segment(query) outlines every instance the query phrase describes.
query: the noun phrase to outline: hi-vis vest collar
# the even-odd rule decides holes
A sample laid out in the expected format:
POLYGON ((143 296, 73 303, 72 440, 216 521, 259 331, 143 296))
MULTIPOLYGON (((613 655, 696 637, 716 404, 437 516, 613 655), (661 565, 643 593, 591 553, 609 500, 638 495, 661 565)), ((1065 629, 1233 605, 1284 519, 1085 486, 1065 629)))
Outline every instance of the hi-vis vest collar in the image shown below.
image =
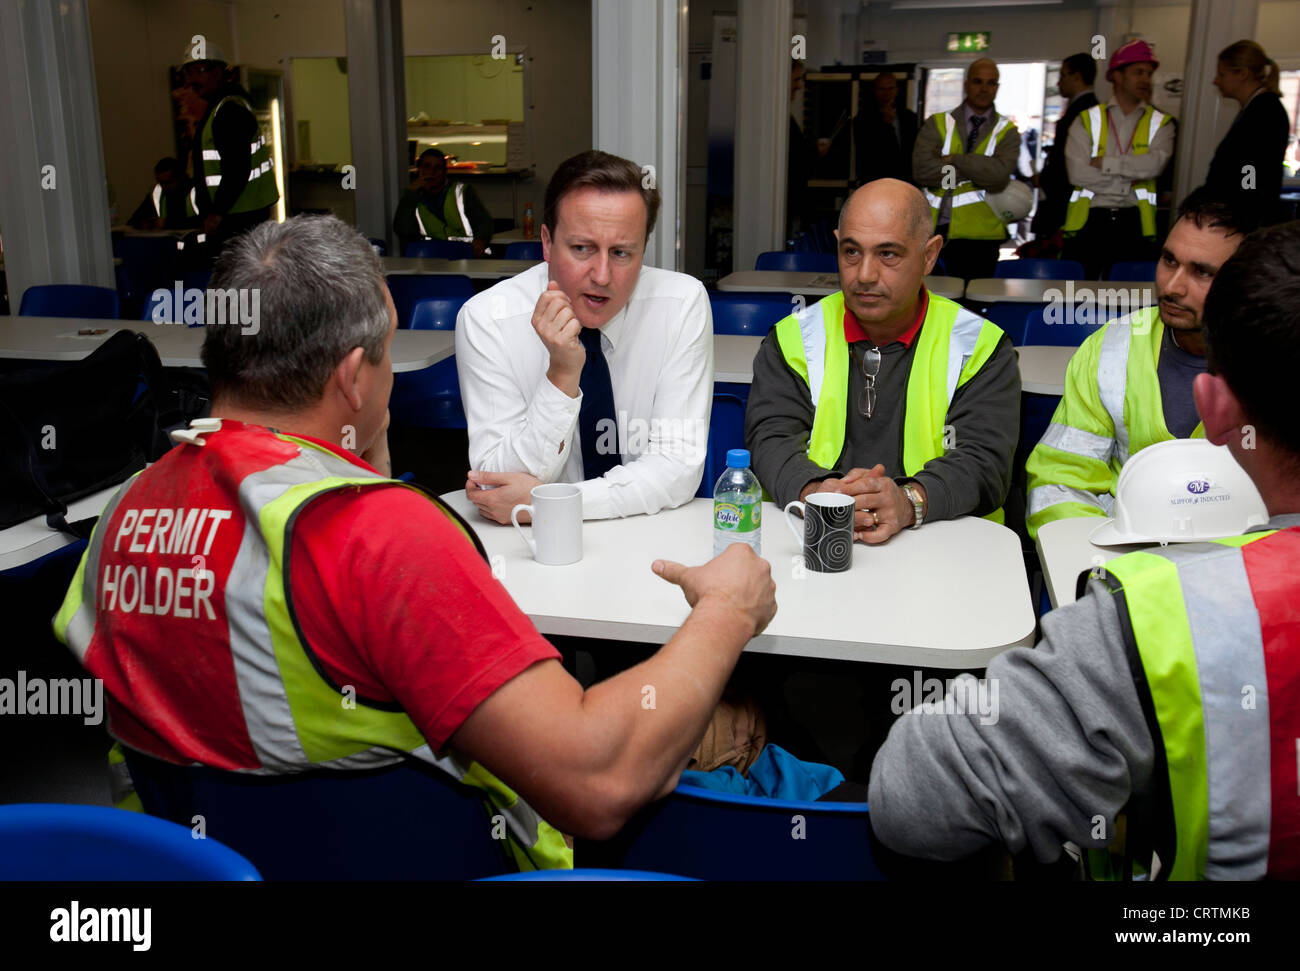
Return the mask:
POLYGON ((441 218, 421 202, 416 205, 415 215, 420 234, 426 238, 444 238, 451 241, 473 242, 473 232, 465 208, 464 199, 465 183, 455 182, 452 190, 446 193, 444 197, 443 214, 441 218), (461 235, 453 235, 458 220, 462 231, 461 235), (427 226, 421 210, 430 218, 427 226))
MULTIPOLYGON (((987 192, 968 180, 964 180, 952 189, 950 238, 1001 239, 1006 236, 1004 224, 986 201, 987 192)), ((940 155, 962 154, 966 151, 957 112, 938 113, 933 118, 943 141, 940 155)), ((999 116, 995 123, 987 128, 973 152, 988 157, 994 156, 998 145, 1012 127, 1010 119, 999 116)), ((921 187, 931 208, 933 223, 937 224, 946 190, 936 193, 929 187, 921 187)))
MULTIPOLYGON (((192 527, 192 544, 177 546, 179 533, 169 535, 167 550, 153 554, 145 547, 130 565, 103 563, 115 525, 138 513, 131 495, 140 473, 116 493, 100 518, 55 623, 55 632, 84 663, 96 664, 96 648, 109 622, 123 628, 142 619, 144 579, 136 579, 132 591, 124 574, 133 569, 159 571, 183 564, 192 587, 205 593, 193 602, 194 623, 214 622, 204 633, 205 646, 224 638, 248 740, 257 765, 222 767, 253 774, 285 774, 312 768, 357 769, 383 767, 410 757, 432 764, 459 781, 482 790, 495 812, 505 816, 516 861, 526 868, 571 867, 571 855, 560 836, 506 786, 481 767, 449 752, 434 753, 414 723, 395 703, 352 697, 353 704, 343 705, 343 688, 333 683, 302 634, 290 597, 292 531, 298 515, 312 500, 334 490, 406 486, 366 470, 305 439, 276 434, 275 438, 296 448, 284 459, 239 478, 240 441, 220 434, 221 419, 200 419, 174 436, 186 446, 214 451, 213 466, 226 474, 216 482, 238 480, 230 493, 221 485, 202 502, 212 505, 212 495, 226 493, 228 507, 199 510, 209 522, 244 522, 237 549, 231 562, 219 562, 215 554, 192 565, 191 554, 209 554, 192 527)), ((474 533, 452 510, 430 497, 483 553, 474 533)))
MULTIPOLYGON (((902 460, 905 475, 914 476, 928 462, 943 455, 947 412, 956 391, 981 369, 996 349, 1003 332, 996 326, 935 293, 928 293, 927 313, 915 341, 904 407, 902 460)), ((844 332, 844 292, 838 291, 776 324, 776 337, 787 364, 807 384, 815 412, 808 448, 808 459, 825 469, 835 469, 843 449, 848 421, 849 347, 844 332)), ((1001 509, 987 517, 1001 522, 1001 509)))
MULTIPOLYGON (((1091 141, 1090 158, 1105 158, 1110 128, 1108 111, 1110 103, 1093 106, 1080 113, 1078 117, 1091 141)), ((1132 150, 1133 155, 1148 154, 1152 139, 1162 126, 1172 121, 1172 116, 1162 113, 1148 103, 1138 121, 1133 135, 1132 150)), ((1155 238, 1155 215, 1157 198, 1155 179, 1133 181, 1132 187, 1140 218, 1143 235, 1147 238, 1155 238)), ((1069 236, 1077 233, 1086 223, 1091 202, 1095 195, 1093 190, 1075 185, 1070 198, 1064 230, 1069 236)))
POLYGON ((1130 666, 1155 747, 1154 794, 1130 807, 1124 870, 1153 853, 1159 864, 1148 871, 1155 880, 1300 878, 1300 793, 1297 789, 1297 747, 1300 736, 1300 708, 1293 703, 1300 677, 1300 648, 1295 636, 1295 565, 1300 559, 1300 528, 1257 532, 1207 543, 1147 550, 1122 556, 1105 564, 1105 581, 1117 600, 1130 666))

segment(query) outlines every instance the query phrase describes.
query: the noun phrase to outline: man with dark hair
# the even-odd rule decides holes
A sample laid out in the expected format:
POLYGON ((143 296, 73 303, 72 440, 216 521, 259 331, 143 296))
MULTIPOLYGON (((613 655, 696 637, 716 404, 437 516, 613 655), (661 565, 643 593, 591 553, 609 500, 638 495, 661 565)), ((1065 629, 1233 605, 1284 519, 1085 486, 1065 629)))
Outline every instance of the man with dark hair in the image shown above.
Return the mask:
MULTIPOLYGON (((1121 856, 1114 876, 1145 870, 1150 879, 1300 879, 1300 793, 1297 789, 1296 738, 1300 736, 1300 629, 1293 620, 1300 597, 1300 479, 1300 442, 1290 389, 1300 362, 1300 222, 1250 235, 1220 269, 1204 305, 1204 335, 1211 365, 1195 380, 1194 395, 1209 441, 1227 448, 1257 486, 1271 517, 1269 524, 1221 541, 1158 547, 1112 559, 1079 601, 1043 617, 1043 638, 1034 649, 1011 649, 989 663, 986 680, 997 687, 995 710, 958 707, 957 689, 970 693, 969 681, 957 680, 943 702, 897 719, 872 768, 869 793, 873 831, 891 849, 916 856, 951 861, 994 843, 1048 864, 1061 858, 1066 841, 1121 856), (1125 811, 1123 842, 1117 841, 1116 816, 1125 811)), ((1107 862, 1088 852, 1085 863, 1093 876, 1107 876, 1107 862)))
POLYGON ((128 224, 140 230, 186 229, 193 225, 195 212, 191 198, 193 190, 178 160, 172 157, 166 157, 159 160, 154 169, 156 184, 129 219, 128 224))
POLYGON ((837 231, 840 291, 777 323, 755 356, 753 386, 746 417, 746 440, 758 478, 779 505, 818 492, 836 492, 855 496, 855 538, 871 544, 883 542, 902 530, 970 514, 1001 520, 1001 507, 1009 488, 1019 406, 1019 375, 1011 342, 999 328, 925 288, 922 281, 935 262, 943 239, 932 232, 928 202, 917 188, 899 180, 882 178, 858 189, 844 206, 837 231))
POLYGON ((1060 95, 1067 100, 1066 107, 1055 125, 1052 144, 1047 150, 1044 165, 1039 178, 1039 186, 1043 192, 1032 226, 1035 236, 1040 239, 1051 237, 1063 226, 1072 189, 1066 164, 1065 153, 1068 133, 1079 113, 1096 105, 1097 100, 1093 90, 1096 73, 1096 63, 1088 53, 1077 53, 1065 59, 1060 69, 1058 87, 1060 95))
POLYGON ((173 435, 181 444, 125 485, 107 505, 54 625, 57 634, 108 690, 110 732, 126 746, 159 760, 255 774, 291 774, 315 768, 361 770, 412 761, 481 789, 491 806, 480 834, 448 833, 446 839, 489 838, 495 814, 506 817, 510 849, 525 868, 571 865, 571 852, 547 820, 571 834, 607 839, 642 803, 671 791, 706 726, 740 652, 776 611, 769 566, 742 543, 700 568, 656 560, 655 572, 680 586, 695 609, 664 649, 637 667, 584 691, 493 576, 472 529, 432 496, 389 477, 386 431, 396 313, 377 258, 364 238, 334 217, 299 217, 256 227, 225 248, 212 287, 258 295, 259 328, 250 332, 209 322, 202 356, 213 380, 212 415, 173 435), (647 716, 639 702, 647 682, 659 689, 658 708, 647 716))
MULTIPOLYGON (((885 71, 877 75, 871 85, 870 96, 864 98, 853 123, 857 177, 860 186, 883 177, 912 182, 912 154, 918 132, 918 120, 915 112, 898 105, 899 83, 892 73, 885 71)), ((867 87, 862 85, 864 96, 867 87)))
POLYGON ((473 297, 461 310, 456 329, 456 359, 468 427, 471 470, 466 493, 485 517, 505 524, 514 505, 528 502, 531 489, 542 482, 574 482, 582 487, 584 516, 593 519, 657 512, 690 501, 699 485, 705 456, 713 383, 713 341, 710 303, 700 281, 682 274, 641 265, 660 204, 651 176, 629 160, 590 150, 561 163, 546 189, 541 237, 546 262, 473 297))
POLYGON ((482 256, 493 235, 493 221, 490 213, 479 199, 473 187, 459 181, 453 182, 447 178, 446 156, 438 148, 430 148, 422 152, 418 161, 418 177, 400 199, 393 221, 394 232, 398 235, 403 252, 410 243, 423 239, 449 240, 472 243, 475 257, 482 256))
POLYGON ((186 45, 185 82, 204 102, 207 108, 196 128, 192 164, 195 180, 195 203, 203 231, 204 255, 214 260, 226 241, 272 217, 274 204, 279 200, 271 144, 267 141, 249 103, 249 96, 229 75, 225 55, 210 42, 197 58, 195 46, 186 45))
POLYGON ((1001 244, 1007 237, 1006 225, 987 201, 987 193, 1005 190, 1018 163, 1022 137, 1010 118, 999 115, 994 107, 1000 76, 996 63, 984 57, 969 64, 964 88, 965 100, 958 108, 930 116, 920 128, 912 154, 914 182, 922 188, 931 207, 933 226, 946 240, 941 254, 949 274, 965 279, 993 277, 1001 244))
MULTIPOLYGON (((1133 454, 1156 442, 1204 435, 1193 401, 1193 382, 1206 368, 1202 315, 1205 300, 1216 273, 1255 225, 1254 216, 1239 209, 1234 202, 1201 189, 1187 196, 1163 247, 1156 274, 1157 303, 1110 322, 1085 340, 1068 365, 1064 394, 1043 437, 1027 460, 1028 489, 1027 528, 1032 537, 1048 521, 1082 515, 1110 516, 1120 469, 1133 454)), ((1132 294, 1119 285, 1106 292, 1127 298, 1132 294)), ((1082 308, 1068 308, 1064 326, 1074 325, 1073 314, 1082 308)))

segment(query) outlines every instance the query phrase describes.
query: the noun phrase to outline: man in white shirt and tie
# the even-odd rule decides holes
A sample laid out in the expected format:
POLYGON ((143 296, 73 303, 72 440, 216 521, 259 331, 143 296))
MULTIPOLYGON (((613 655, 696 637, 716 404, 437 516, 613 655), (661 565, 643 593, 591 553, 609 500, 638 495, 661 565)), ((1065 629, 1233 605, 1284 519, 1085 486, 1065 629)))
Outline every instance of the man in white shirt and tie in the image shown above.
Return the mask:
POLYGON ((701 283, 688 275, 641 265, 659 205, 659 193, 635 163, 603 152, 589 150, 560 164, 546 191, 541 237, 545 262, 473 297, 461 310, 456 327, 456 360, 469 437, 470 466, 467 494, 486 518, 506 524, 515 505, 529 502, 530 489, 543 482, 574 482, 583 489, 584 518, 596 519, 656 512, 689 502, 698 488, 704 463, 713 384, 713 336, 709 299, 701 283))

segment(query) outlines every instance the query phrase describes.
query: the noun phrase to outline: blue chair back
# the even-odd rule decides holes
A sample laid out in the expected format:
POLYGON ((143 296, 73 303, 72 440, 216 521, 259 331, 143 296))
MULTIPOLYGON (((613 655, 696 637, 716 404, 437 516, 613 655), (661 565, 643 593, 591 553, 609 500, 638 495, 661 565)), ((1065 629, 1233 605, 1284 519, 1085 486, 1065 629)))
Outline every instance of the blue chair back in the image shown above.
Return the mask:
POLYGON ((995 271, 995 278, 1042 279, 1084 279, 1084 270, 1079 262, 1071 260, 1032 258, 1020 258, 1011 260, 1002 260, 998 262, 995 271))
POLYGON ((938 257, 932 272, 933 275, 942 276, 948 275, 946 264, 942 257, 938 257))
POLYGON ((404 256, 421 258, 464 259, 470 259, 474 257, 472 244, 460 241, 426 239, 412 242, 406 245, 404 256))
POLYGON ((758 254, 754 269, 762 271, 815 272, 826 272, 835 273, 839 270, 835 253, 815 252, 770 251, 758 254))
MULTIPOLYGON (((598 855, 610 855, 609 865, 631 869, 652 869, 707 880, 875 880, 884 879, 873 857, 867 803, 808 803, 760 798, 679 785, 668 798, 653 804, 634 817, 617 837, 598 846, 598 855)), ((575 861, 582 862, 584 849, 580 843, 575 852, 575 861)))
POLYGON ((61 804, 14 804, 0 806, 0 880, 81 881, 192 881, 196 880, 255 881, 262 879, 253 864, 215 838, 195 839, 187 819, 184 826, 139 813, 100 806, 61 804))
POLYGON ((740 335, 765 336, 774 324, 793 312, 794 304, 789 294, 716 291, 709 292, 715 335, 740 335))
POLYGON ((543 257, 543 248, 541 242, 536 240, 520 241, 511 242, 506 246, 504 258, 508 260, 528 260, 541 261, 543 257))
POLYGON ((355 772, 320 770, 289 776, 252 776, 209 768, 171 765, 127 749, 126 760, 146 812, 190 826, 194 815, 203 815, 206 833, 248 857, 267 880, 472 880, 518 869, 506 859, 503 841, 493 840, 491 819, 476 792, 412 762, 384 769, 355 772))
MULTIPOLYGON (((467 428, 467 423, 461 400, 456 362, 454 355, 421 370, 395 374, 389 407, 393 421, 400 425, 427 428, 467 428)), ((411 330, 454 330, 458 313, 469 297, 462 295, 452 297, 426 298, 419 300, 413 309, 410 324, 411 330)))
MULTIPOLYGON (((1036 305, 1027 313, 1023 326, 1022 338, 1016 343, 1023 345, 1078 346, 1090 335, 1099 329, 1105 322, 1098 313, 1090 323, 1083 323, 1072 320, 1052 321, 1047 320, 1047 307, 1036 305)), ((1063 315, 1069 315, 1069 309, 1063 311, 1063 315)))
POLYGON ((1008 336, 1015 346, 1023 342, 1026 315, 1031 309, 1040 311, 1046 306, 1042 304, 1029 304, 1018 302, 1003 301, 991 304, 983 310, 982 316, 999 326, 1008 336))
POLYGON ((124 301, 145 301, 156 288, 170 286, 175 277, 179 253, 176 239, 169 236, 116 236, 113 241, 113 255, 122 259, 120 295, 124 301))
POLYGON ((677 881, 693 882, 693 878, 645 871, 621 870, 594 868, 575 868, 571 870, 537 870, 484 878, 483 882, 552 881, 677 881))
POLYGON ((54 284, 28 287, 21 298, 19 316, 73 317, 103 319, 118 319, 120 315, 120 299, 116 290, 97 286, 69 284, 54 284))
POLYGON ((744 426, 746 401, 736 394, 715 391, 711 414, 705 462, 701 480, 696 496, 702 498, 711 498, 718 479, 726 468, 726 454, 729 449, 744 448, 744 426))
POLYGON ((460 275, 392 274, 386 278, 397 312, 399 329, 410 329, 416 305, 425 300, 445 300, 451 298, 460 298, 462 302, 475 294, 473 283, 469 277, 460 275))
POLYGON ((1157 261, 1119 261, 1111 265, 1108 274, 1108 279, 1113 281, 1136 282, 1155 282, 1157 261))
POLYGON ((388 248, 387 241, 379 238, 371 237, 368 240, 373 248, 380 257, 384 257, 388 255, 388 248))

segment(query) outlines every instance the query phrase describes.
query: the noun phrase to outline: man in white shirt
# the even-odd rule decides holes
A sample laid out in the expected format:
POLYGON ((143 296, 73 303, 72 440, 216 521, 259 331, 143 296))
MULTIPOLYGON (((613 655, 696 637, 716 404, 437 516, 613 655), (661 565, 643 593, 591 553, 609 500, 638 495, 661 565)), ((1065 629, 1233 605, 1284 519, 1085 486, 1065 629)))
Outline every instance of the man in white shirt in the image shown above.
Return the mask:
POLYGON ((1153 72, 1159 67, 1150 46, 1136 39, 1114 51, 1106 75, 1113 88, 1111 100, 1080 113, 1069 128, 1065 155, 1072 191, 1063 228, 1066 236, 1063 257, 1081 262, 1088 278, 1097 278, 1114 261, 1155 261, 1160 253, 1156 240, 1156 181, 1174 153, 1174 118, 1150 105, 1153 72))
POLYGON ((681 505, 693 498, 702 474, 712 398, 713 340, 710 304, 701 282, 684 274, 642 266, 645 247, 657 215, 659 195, 632 161, 592 150, 562 162, 547 187, 541 235, 545 262, 470 299, 461 310, 456 327, 456 361, 468 427, 471 470, 466 494, 486 518, 506 524, 515 505, 529 502, 530 489, 543 482, 574 482, 582 488, 585 519, 645 514, 681 505))

